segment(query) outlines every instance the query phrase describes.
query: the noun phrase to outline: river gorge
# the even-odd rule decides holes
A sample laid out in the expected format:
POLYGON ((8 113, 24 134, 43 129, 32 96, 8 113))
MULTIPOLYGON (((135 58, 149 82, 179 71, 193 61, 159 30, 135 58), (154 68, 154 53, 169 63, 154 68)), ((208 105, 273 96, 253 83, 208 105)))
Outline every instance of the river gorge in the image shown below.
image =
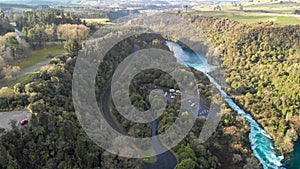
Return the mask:
POLYGON ((167 44, 169 48, 174 54, 178 62, 186 66, 192 67, 200 71, 205 73, 211 82, 211 83, 215 85, 221 93, 221 95, 225 98, 225 102, 234 110, 241 116, 245 118, 249 122, 250 126, 249 140, 251 144, 251 148, 254 154, 259 160, 262 165, 264 169, 284 169, 282 161, 283 161, 284 157, 280 155, 274 146, 274 142, 267 132, 259 125, 251 115, 247 113, 235 103, 233 99, 229 98, 226 92, 216 80, 208 74, 208 73, 214 69, 214 66, 208 63, 204 53, 198 54, 190 50, 184 49, 178 44, 168 41, 167 40, 167 44))

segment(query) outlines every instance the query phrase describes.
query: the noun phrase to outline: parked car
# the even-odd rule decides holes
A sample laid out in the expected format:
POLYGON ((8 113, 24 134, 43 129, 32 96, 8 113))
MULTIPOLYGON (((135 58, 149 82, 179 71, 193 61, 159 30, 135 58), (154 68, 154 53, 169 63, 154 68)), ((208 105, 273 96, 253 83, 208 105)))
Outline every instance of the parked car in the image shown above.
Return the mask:
POLYGON ((20 125, 24 125, 28 124, 29 120, 28 119, 24 119, 20 121, 20 125))

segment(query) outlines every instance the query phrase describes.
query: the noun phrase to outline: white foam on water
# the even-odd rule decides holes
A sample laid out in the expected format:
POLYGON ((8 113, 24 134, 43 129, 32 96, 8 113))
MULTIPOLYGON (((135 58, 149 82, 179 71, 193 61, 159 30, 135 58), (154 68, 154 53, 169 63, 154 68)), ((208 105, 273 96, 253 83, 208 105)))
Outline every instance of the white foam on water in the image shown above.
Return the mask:
POLYGON ((191 66, 200 71, 204 72, 212 83, 216 86, 221 93, 222 96, 226 97, 225 102, 234 110, 240 115, 244 117, 250 124, 251 129, 249 135, 249 140, 254 154, 259 160, 263 166, 264 169, 284 169, 281 162, 284 158, 282 155, 278 156, 274 148, 273 143, 272 137, 254 120, 252 116, 248 114, 243 110, 236 104, 234 102, 230 97, 229 99, 227 94, 222 88, 215 80, 215 79, 206 73, 211 71, 214 67, 208 64, 204 56, 199 56, 201 63, 197 64, 186 63, 190 61, 189 57, 186 51, 185 53, 181 46, 172 42, 167 42, 167 44, 174 53, 175 57, 177 58, 178 62, 186 66, 191 66))

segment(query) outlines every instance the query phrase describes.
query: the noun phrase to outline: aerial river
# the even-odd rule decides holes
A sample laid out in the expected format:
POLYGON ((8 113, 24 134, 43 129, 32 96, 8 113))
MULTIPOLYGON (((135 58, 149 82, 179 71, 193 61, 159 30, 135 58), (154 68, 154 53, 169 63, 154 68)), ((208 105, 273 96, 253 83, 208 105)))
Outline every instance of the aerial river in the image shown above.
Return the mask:
POLYGON ((276 150, 272 139, 269 135, 253 118, 250 114, 248 114, 235 103, 233 99, 227 97, 228 95, 216 81, 207 73, 213 70, 215 66, 209 65, 207 61, 204 53, 197 54, 192 51, 184 49, 179 45, 173 42, 167 41, 167 44, 171 51, 173 51, 176 58, 178 62, 186 66, 192 67, 202 72, 206 73, 207 77, 208 77, 212 84, 214 84, 225 98, 225 102, 234 110, 240 115, 244 117, 248 121, 250 125, 250 129, 249 138, 254 155, 258 158, 264 169, 284 169, 282 162, 284 157, 279 154, 276 150))
POLYGON ((288 169, 299 169, 300 163, 300 140, 298 140, 294 146, 294 152, 293 152, 285 159, 286 167, 288 169))

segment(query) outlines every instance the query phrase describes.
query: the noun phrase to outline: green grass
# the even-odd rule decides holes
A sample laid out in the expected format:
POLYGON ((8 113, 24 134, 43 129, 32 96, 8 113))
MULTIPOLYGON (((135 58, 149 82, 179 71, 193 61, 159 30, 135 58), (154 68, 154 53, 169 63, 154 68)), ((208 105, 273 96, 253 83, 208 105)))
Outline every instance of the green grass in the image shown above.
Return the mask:
POLYGON ((20 60, 15 64, 13 65, 18 66, 19 66, 21 70, 19 71, 22 71, 46 60, 49 59, 49 54, 53 55, 51 56, 56 56, 61 54, 66 53, 66 52, 63 47, 63 45, 56 45, 54 46, 46 47, 46 48, 39 50, 33 50, 31 54, 32 55, 28 57, 20 60))
POLYGON ((300 3, 286 3, 282 4, 278 3, 268 3, 264 4, 252 4, 246 5, 245 3, 244 10, 251 11, 260 11, 273 13, 284 14, 293 14, 296 9, 300 9, 300 3))
MULTIPOLYGON (((243 6, 245 11, 250 11, 257 12, 257 11, 273 13, 282 14, 292 14, 297 8, 299 11, 300 7, 300 0, 294 0, 291 2, 288 1, 290 0, 279 0, 271 2, 271 0, 259 0, 260 2, 255 1, 253 2, 243 2, 241 3, 243 6), (282 3, 279 2, 282 1, 282 3)), ((237 3, 237 6, 233 6, 230 2, 225 4, 220 5, 223 11, 237 11, 240 9, 239 5, 240 3, 237 3)), ((202 11, 213 11, 215 6, 218 6, 216 5, 210 5, 212 6, 196 7, 192 8, 195 10, 202 11)))
POLYGON ((286 14, 293 14, 293 13, 297 8, 297 6, 289 6, 291 7, 285 6, 281 6, 283 7, 277 6, 258 6, 254 5, 256 6, 246 6, 245 5, 244 10, 249 11, 261 11, 273 13, 286 14))
MULTIPOLYGON (((62 55, 60 54, 66 53, 66 52, 63 47, 63 45, 57 45, 59 44, 56 45, 47 47, 43 49, 37 50, 33 50, 30 56, 26 58, 19 60, 16 64, 15 62, 14 66, 19 66, 20 68, 20 72, 25 70, 37 64, 47 60, 50 53, 53 56, 62 55)), ((12 88, 13 88, 15 84, 20 83, 26 83, 32 81, 33 77, 32 78, 33 73, 29 73, 31 74, 28 74, 18 78, 15 80, 9 83, 8 83, 7 87, 12 88)), ((0 81, 4 81, 4 79, 1 79, 0 81)))
POLYGON ((238 21, 244 23, 268 22, 272 21, 280 25, 291 25, 300 24, 300 16, 295 15, 291 16, 296 9, 300 10, 300 0, 295 0, 292 2, 287 1, 289 0, 279 0, 271 2, 270 0, 258 0, 254 0, 254 2, 242 2, 243 7, 243 11, 239 11, 239 6, 235 7, 230 3, 220 5, 223 11, 214 11, 215 6, 198 7, 194 7, 191 12, 197 13, 201 14, 205 16, 211 16, 215 17, 226 18, 238 21), (280 1, 284 1, 281 4, 280 1))
POLYGON ((205 16, 210 16, 222 18, 226 18, 238 21, 244 23, 249 24, 259 22, 268 22, 272 21, 280 25, 291 25, 300 24, 300 17, 296 17, 282 16, 278 15, 278 16, 269 15, 265 15, 248 13, 236 13, 216 12, 212 12, 214 13, 209 13, 201 14, 205 16))
POLYGON ((85 19, 86 23, 91 24, 91 23, 106 24, 111 24, 110 19, 108 18, 81 18, 81 21, 84 21, 85 19))
POLYGON ((31 74, 28 74, 18 78, 15 80, 11 82, 6 86, 9 88, 14 88, 14 86, 18 83, 28 83, 32 81, 33 79, 32 74, 33 76, 33 73, 29 73, 31 74))

